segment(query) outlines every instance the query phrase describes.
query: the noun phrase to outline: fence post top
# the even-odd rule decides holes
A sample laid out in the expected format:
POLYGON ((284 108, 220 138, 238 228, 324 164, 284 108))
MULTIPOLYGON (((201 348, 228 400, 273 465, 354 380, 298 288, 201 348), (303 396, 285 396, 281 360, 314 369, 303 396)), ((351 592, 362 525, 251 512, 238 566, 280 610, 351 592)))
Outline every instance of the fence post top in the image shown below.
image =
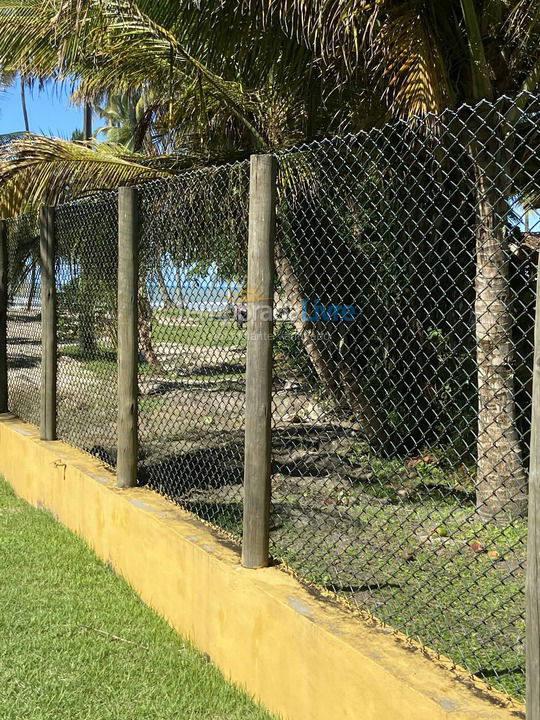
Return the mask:
POLYGON ((138 192, 138 187, 136 186, 121 186, 118 190, 119 195, 136 195, 138 192))
POLYGON ((263 153, 261 154, 254 154, 250 155, 250 160, 252 167, 255 165, 259 165, 263 166, 266 165, 277 166, 277 161, 276 156, 272 153, 263 153))

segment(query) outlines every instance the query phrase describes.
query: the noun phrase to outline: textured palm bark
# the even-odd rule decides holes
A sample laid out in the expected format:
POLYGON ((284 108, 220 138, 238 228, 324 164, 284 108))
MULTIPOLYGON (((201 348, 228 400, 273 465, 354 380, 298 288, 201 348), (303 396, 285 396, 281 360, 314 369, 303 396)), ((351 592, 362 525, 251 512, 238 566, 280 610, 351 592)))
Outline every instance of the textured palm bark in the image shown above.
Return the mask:
POLYGON ((93 357, 97 354, 96 324, 95 311, 95 290, 93 286, 93 281, 96 270, 90 271, 85 262, 81 260, 80 268, 79 291, 79 350, 82 356, 93 357))
POLYGON ((156 369, 161 369, 161 364, 153 346, 152 333, 152 312, 147 293, 144 287, 139 289, 138 298, 138 322, 139 342, 141 350, 147 363, 156 369))
POLYGON ((176 308, 175 304, 172 298, 164 278, 162 270, 158 267, 156 270, 156 276, 160 293, 164 308, 168 310, 172 310, 176 308))
POLYGON ((33 305, 37 287, 37 282, 36 263, 32 262, 31 276, 29 293, 26 307, 26 311, 30 312, 33 305))
POLYGON ((280 244, 276 242, 276 265, 278 277, 283 291, 293 312, 295 329, 321 383, 329 392, 333 400, 341 409, 355 414, 367 438, 374 440, 381 433, 382 425, 372 408, 362 386, 361 380, 348 363, 346 357, 342 355, 337 361, 332 350, 339 338, 330 337, 327 332, 322 338, 315 323, 304 320, 304 293, 291 263, 280 244))
POLYGON ((184 297, 182 285, 182 273, 179 265, 176 270, 176 281, 175 304, 176 306, 181 312, 183 315, 187 308, 186 303, 184 297))
POLYGON ((308 323, 303 320, 303 295, 301 287, 290 261, 284 252, 280 244, 276 243, 275 253, 277 273, 283 292, 294 315, 294 326, 299 337, 320 381, 334 393, 335 379, 331 371, 327 354, 317 341, 315 327, 312 323, 308 323))
POLYGON ((525 516, 527 509, 527 475, 523 464, 520 440, 518 435, 514 380, 514 350, 512 338, 512 316, 510 310, 510 283, 509 270, 510 262, 504 223, 506 201, 497 188, 497 168, 492 158, 484 163, 480 153, 474 153, 477 188, 477 227, 476 231, 477 249, 476 299, 475 306, 478 377, 478 420, 476 501, 478 514, 485 520, 496 520, 525 516))

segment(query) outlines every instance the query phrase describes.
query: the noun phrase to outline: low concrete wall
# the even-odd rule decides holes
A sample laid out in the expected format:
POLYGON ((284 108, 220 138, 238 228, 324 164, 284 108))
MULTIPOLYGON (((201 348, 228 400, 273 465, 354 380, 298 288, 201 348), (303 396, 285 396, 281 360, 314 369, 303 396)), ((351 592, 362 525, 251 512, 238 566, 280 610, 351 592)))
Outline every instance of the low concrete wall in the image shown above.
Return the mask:
POLYGON ((111 564, 126 579, 143 600, 202 651, 208 654, 225 675, 272 711, 289 720, 506 720, 524 716, 524 707, 472 680, 445 662, 433 660, 398 635, 363 621, 333 603, 315 598, 290 575, 276 568, 252 571, 241 568, 238 554, 210 529, 148 489, 116 490, 113 476, 94 459, 60 442, 40 442, 36 429, 6 414, 0 417, 0 472, 20 496, 35 506, 48 509, 62 523, 84 538, 100 557, 111 564))

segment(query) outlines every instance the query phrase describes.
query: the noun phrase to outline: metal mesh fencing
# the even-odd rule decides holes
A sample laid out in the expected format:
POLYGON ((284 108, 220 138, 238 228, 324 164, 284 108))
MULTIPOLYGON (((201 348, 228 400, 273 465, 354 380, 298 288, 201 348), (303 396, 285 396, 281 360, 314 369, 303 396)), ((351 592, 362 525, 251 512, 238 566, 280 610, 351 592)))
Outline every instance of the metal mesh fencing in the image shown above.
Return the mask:
POLYGON ((280 178, 275 346, 272 552, 309 579, 449 657, 497 687, 522 698, 524 691, 526 513, 536 272, 540 236, 540 218, 535 212, 540 176, 539 101, 525 97, 523 104, 482 105, 410 124, 399 123, 358 135, 315 143, 279 154, 280 178))
POLYGON ((117 279, 118 257, 117 245, 118 227, 117 193, 104 193, 88 199, 59 206, 56 213, 56 229, 57 251, 56 274, 58 306, 58 368, 57 375, 58 429, 59 437, 92 454, 111 465, 116 465, 117 376, 117 279))
POLYGON ((244 295, 246 275, 249 163, 244 162, 186 173, 172 180, 152 182, 140 188, 140 207, 142 232, 140 260, 139 329, 140 358, 139 375, 139 395, 140 479, 181 506, 236 537, 241 535, 244 436, 246 320, 247 314, 244 295))
POLYGON ((31 213, 6 221, 8 245, 9 279, 7 330, 9 404, 10 410, 21 418, 34 424, 39 424, 40 416, 41 346, 40 278, 39 261, 39 222, 37 213, 31 213))
MULTIPOLYGON (((537 264, 540 245, 540 100, 525 96, 407 123, 397 123, 357 135, 321 141, 278 153, 277 289, 275 298, 271 552, 310 582, 334 592, 352 608, 366 610, 520 699, 524 693, 526 511, 531 422, 531 396, 537 264)), ((139 355, 139 480, 237 539, 242 531, 244 458, 249 162, 191 171, 139 187, 141 233, 138 311, 139 355)), ((59 207, 56 212, 58 315, 58 415, 60 436, 111 465, 116 465, 117 373, 117 195, 113 192, 59 207)), ((39 230, 35 214, 7 222, 10 257, 10 299, 8 331, 10 409, 28 421, 38 423, 40 393, 39 230)))

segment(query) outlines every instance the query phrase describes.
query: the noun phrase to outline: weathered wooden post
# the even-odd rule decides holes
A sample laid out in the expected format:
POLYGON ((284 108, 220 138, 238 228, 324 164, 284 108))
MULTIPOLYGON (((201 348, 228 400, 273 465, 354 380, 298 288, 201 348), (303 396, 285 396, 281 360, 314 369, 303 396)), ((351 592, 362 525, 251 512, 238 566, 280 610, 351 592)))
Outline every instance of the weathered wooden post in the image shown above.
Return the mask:
POLYGON ((537 272, 537 288, 535 326, 531 431, 530 463, 528 497, 528 531, 526 593, 526 711, 527 720, 540 720, 540 260, 537 272))
POLYGON ((45 206, 40 208, 40 242, 42 341, 41 388, 41 413, 40 434, 41 440, 52 441, 57 439, 56 423, 57 401, 57 305, 55 267, 56 251, 55 222, 55 207, 45 206))
POLYGON ((118 204, 118 389, 117 464, 117 486, 121 488, 134 487, 137 482, 138 439, 138 311, 137 307, 138 285, 139 218, 138 207, 138 194, 135 188, 124 187, 119 189, 118 204))
POLYGON ((258 155, 251 158, 247 294, 248 298, 246 402, 245 425, 245 462, 242 563, 247 568, 267 567, 269 560, 269 527, 271 484, 271 428, 274 267, 274 254, 276 199, 276 159, 270 155, 258 155))
POLYGON ((7 346, 7 321, 8 299, 8 246, 7 225, 5 220, 0 220, 0 413, 4 413, 8 412, 8 369, 7 346))

